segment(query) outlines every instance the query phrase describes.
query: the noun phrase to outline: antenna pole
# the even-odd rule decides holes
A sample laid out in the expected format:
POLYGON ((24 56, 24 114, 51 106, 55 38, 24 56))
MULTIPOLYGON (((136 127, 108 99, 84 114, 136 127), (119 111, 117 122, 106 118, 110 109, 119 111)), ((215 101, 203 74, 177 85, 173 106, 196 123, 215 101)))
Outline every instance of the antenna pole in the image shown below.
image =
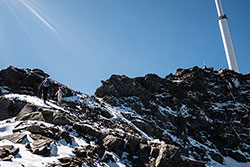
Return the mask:
POLYGON ((217 10, 218 14, 219 17, 217 21, 218 21, 220 29, 223 42, 226 55, 229 68, 229 69, 233 70, 237 72, 239 72, 239 69, 237 61, 233 44, 229 28, 227 20, 227 17, 223 12, 222 6, 220 0, 215 0, 217 10))

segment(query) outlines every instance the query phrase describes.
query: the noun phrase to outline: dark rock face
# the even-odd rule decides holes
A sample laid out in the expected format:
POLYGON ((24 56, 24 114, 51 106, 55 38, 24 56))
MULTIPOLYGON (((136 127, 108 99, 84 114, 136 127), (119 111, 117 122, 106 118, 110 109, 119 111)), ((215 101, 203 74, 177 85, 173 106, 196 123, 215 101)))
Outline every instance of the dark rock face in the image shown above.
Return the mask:
POLYGON ((105 81, 102 82, 103 86, 97 89, 95 94, 100 97, 104 97, 104 95, 108 95, 109 96, 111 95, 115 97, 128 96, 138 95, 139 93, 143 91, 143 89, 140 83, 136 82, 134 82, 136 81, 125 76, 113 75, 112 75, 109 80, 105 81))
POLYGON ((95 93, 96 97, 103 97, 103 100, 111 105, 120 106, 126 110, 126 108, 132 109, 137 115, 127 112, 122 114, 128 119, 137 127, 148 135, 155 137, 168 143, 173 143, 182 149, 188 146, 191 151, 191 156, 204 162, 207 161, 207 150, 196 147, 190 143, 194 140, 211 149, 218 149, 219 153, 209 152, 212 159, 222 164, 223 162, 223 156, 228 156, 240 162, 247 162, 250 158, 249 152, 245 151, 249 148, 249 123, 250 119, 249 115, 250 107, 249 99, 250 95, 250 74, 243 75, 230 70, 225 70, 215 71, 211 68, 202 69, 197 67, 187 69, 178 69, 175 75, 171 74, 162 79, 155 74, 150 74, 143 77, 131 78, 124 76, 113 75, 106 81, 102 81, 102 86, 97 89, 95 93), (173 140, 172 136, 178 137, 173 140))
POLYGON ((20 101, 17 100, 13 101, 15 100, 10 100, 0 97, 0 120, 2 120, 12 117, 16 116, 21 110, 24 106, 27 103, 20 101))
MULTIPOLYGON (((102 81, 103 85, 96 90, 95 96, 88 96, 65 87, 65 96, 70 98, 60 106, 56 106, 55 98, 50 97, 49 105, 38 104, 15 98, 7 98, 8 93, 24 94, 28 99, 37 94, 37 86, 47 75, 41 70, 21 69, 10 67, 0 71, 0 95, 7 94, 0 97, 0 118, 4 119, 16 116, 15 120, 10 119, 0 125, 4 127, 0 131, 4 131, 8 124, 15 124, 12 134, 4 136, 0 135, 0 141, 5 140, 24 145, 29 152, 47 157, 57 155, 59 146, 72 148, 72 152, 69 157, 60 158, 57 164, 50 163, 46 166, 54 167, 63 166, 71 167, 80 166, 114 166, 121 162, 127 166, 150 167, 180 167, 204 167, 212 160, 224 164, 224 157, 230 157, 236 161, 245 163, 250 161, 249 115, 250 105, 249 101, 250 93, 250 75, 244 75, 227 70, 217 71, 211 69, 201 69, 197 67, 186 69, 178 69, 176 73, 162 78, 154 74, 149 74, 143 77, 129 78, 125 76, 113 75, 106 81, 102 81)), ((0 146, 0 157, 2 161, 9 160, 19 152, 18 148, 2 149, 0 146)), ((63 84, 54 82, 52 86, 53 91, 63 84)))
MULTIPOLYGON (((0 73, 0 87, 3 86, 7 86, 6 88, 9 92, 21 94, 36 95, 38 94, 38 88, 39 86, 46 77, 49 77, 49 75, 39 69, 32 69, 34 70, 28 69, 21 69, 11 66, 6 69, 1 70, 0 73)), ((56 82, 53 82, 50 91, 50 98, 55 98, 54 95, 56 91, 57 91, 59 87, 63 87, 64 95, 65 96, 71 96, 75 94, 75 92, 64 85, 60 84, 56 82)), ((0 95, 4 94, 0 90, 0 95)))
POLYGON ((3 161, 11 161, 12 156, 16 156, 18 154, 19 150, 19 148, 13 148, 15 147, 10 145, 6 145, 4 146, 0 146, 0 157, 2 160, 3 161))
POLYGON ((11 66, 6 69, 0 71, 0 83, 3 85, 8 85, 8 86, 11 90, 11 92, 16 93, 23 92, 24 94, 24 90, 22 90, 22 87, 26 87, 30 89, 32 93, 32 95, 34 95, 33 93, 37 93, 37 89, 39 85, 43 80, 44 78, 48 76, 48 74, 45 74, 43 71, 39 70, 33 70, 27 69, 25 70, 16 68, 12 66, 11 66))
POLYGON ((48 156, 51 154, 50 149, 51 151, 50 144, 54 141, 50 138, 49 138, 39 135, 33 135, 31 136, 34 141, 35 142, 32 142, 33 147, 31 149, 32 153, 35 154, 41 155, 48 156))
POLYGON ((109 135, 103 139, 103 146, 107 147, 109 149, 114 152, 119 156, 121 157, 122 154, 124 150, 124 147, 125 143, 123 139, 110 135, 109 135))

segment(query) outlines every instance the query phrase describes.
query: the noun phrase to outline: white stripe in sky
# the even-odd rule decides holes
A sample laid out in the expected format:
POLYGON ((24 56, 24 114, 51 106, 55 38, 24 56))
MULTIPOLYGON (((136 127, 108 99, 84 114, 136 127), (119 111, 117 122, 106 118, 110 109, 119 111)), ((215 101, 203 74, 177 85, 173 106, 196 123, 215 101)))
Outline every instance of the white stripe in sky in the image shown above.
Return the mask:
POLYGON ((50 29, 55 32, 56 32, 56 30, 41 16, 29 5, 23 0, 20 0, 20 2, 32 12, 37 18, 41 21, 50 29))

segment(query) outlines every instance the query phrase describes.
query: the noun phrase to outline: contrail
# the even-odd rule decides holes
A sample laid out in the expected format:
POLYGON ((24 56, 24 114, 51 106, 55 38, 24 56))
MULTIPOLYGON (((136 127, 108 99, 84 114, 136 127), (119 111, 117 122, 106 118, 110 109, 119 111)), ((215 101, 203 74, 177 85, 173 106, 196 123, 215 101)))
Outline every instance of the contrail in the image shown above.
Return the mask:
POLYGON ((20 0, 21 3, 26 7, 37 17, 39 17, 37 18, 41 21, 49 28, 53 31, 56 32, 56 31, 45 19, 41 16, 29 5, 23 0, 20 0))

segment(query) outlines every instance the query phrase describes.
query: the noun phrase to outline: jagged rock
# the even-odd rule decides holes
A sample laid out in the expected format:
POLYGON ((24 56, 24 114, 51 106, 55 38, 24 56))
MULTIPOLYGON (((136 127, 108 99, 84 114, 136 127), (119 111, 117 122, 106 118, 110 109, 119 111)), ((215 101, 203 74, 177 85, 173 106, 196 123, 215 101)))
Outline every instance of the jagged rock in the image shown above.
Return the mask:
POLYGON ((27 142, 26 141, 25 146, 27 149, 27 150, 31 151, 31 147, 29 142, 27 142))
POLYGON ((11 161, 12 157, 17 155, 19 151, 19 148, 15 148, 14 146, 10 145, 3 145, 5 146, 0 146, 0 157, 2 160, 3 161, 11 161))
POLYGON ((100 116, 101 114, 104 118, 105 117, 109 119, 113 117, 107 110, 100 110, 100 116))
POLYGON ((63 131, 65 132, 60 133, 60 138, 66 139, 65 140, 66 142, 70 144, 72 144, 73 138, 73 137, 68 134, 70 133, 63 131))
POLYGON ((214 160, 220 163, 221 164, 223 164, 223 160, 224 160, 222 155, 214 152, 210 152, 209 154, 213 160, 214 160))
POLYGON ((124 150, 125 141, 118 137, 116 137, 112 135, 110 135, 106 136, 103 140, 103 145, 109 149, 114 152, 119 156, 121 156, 124 150))
POLYGON ((63 158, 59 158, 58 160, 63 163, 66 163, 72 161, 74 159, 71 157, 67 157, 63 158))
POLYGON ((83 160, 84 159, 80 159, 76 157, 77 158, 69 157, 64 157, 66 158, 61 158, 58 160, 62 163, 57 164, 53 164, 48 167, 78 167, 82 166, 83 160))
POLYGON ((12 117, 16 116, 21 110, 24 106, 26 103, 27 102, 23 102, 18 100, 10 100, 3 97, 5 96, 1 96, 0 99, 0 120, 2 120, 12 117))
POLYGON ((151 151, 151 146, 150 146, 147 144, 140 144, 138 153, 137 154, 139 158, 139 164, 144 164, 149 162, 150 155, 151 151))
POLYGON ((44 120, 42 113, 38 110, 40 109, 39 107, 32 104, 26 104, 18 114, 16 118, 15 119, 16 121, 27 120, 34 120, 45 121, 45 118, 44 120))
MULTIPOLYGON (((249 98, 250 87, 249 85, 250 79, 249 74, 244 75, 228 70, 216 71, 211 68, 202 69, 197 67, 186 69, 178 69, 175 75, 171 75, 161 78, 154 74, 150 74, 143 77, 131 78, 123 76, 114 75, 106 81, 102 81, 103 85, 94 93, 99 97, 105 97, 107 103, 112 105, 123 106, 131 108, 137 114, 144 119, 137 119, 134 113, 124 112, 122 113, 125 118, 129 120, 138 128, 150 136, 155 136, 161 140, 173 143, 170 134, 178 138, 178 145, 185 146, 188 142, 187 136, 191 137, 195 140, 211 148, 220 150, 224 157, 229 155, 228 150, 240 148, 242 152, 247 153, 246 149, 239 146, 249 143, 248 137, 249 135, 249 110, 249 102, 245 101, 249 98), (140 89, 137 89, 134 94, 123 91, 128 88, 127 84, 140 85, 140 89), (156 134, 157 126, 167 130, 171 134, 160 131, 156 134), (211 142, 212 144, 205 144, 211 142), (229 122, 235 120, 231 123, 229 122)), ((207 152, 202 148, 189 146, 195 154, 197 158, 206 161, 207 152)), ((218 154, 213 154, 213 159, 221 163, 224 159, 218 154)), ((237 154, 237 158, 245 161, 243 157, 237 154)), ((136 89, 130 86, 130 89, 134 90, 136 89)))
POLYGON ((60 138, 68 138, 70 137, 66 135, 70 135, 66 132, 61 132, 58 128, 54 127, 47 127, 43 124, 38 124, 28 125, 22 126, 22 123, 20 123, 12 130, 14 133, 17 132, 21 132, 26 130, 27 131, 31 132, 33 134, 39 134, 43 136, 51 138, 55 140, 58 140, 60 138))
MULTIPOLYGON (((194 159, 193 159, 186 157, 183 159, 182 158, 182 162, 179 162, 180 167, 181 166, 190 167, 206 167, 208 166, 203 163, 194 159)), ((172 166, 175 167, 175 165, 172 166)))
POLYGON ((28 131, 32 133, 33 134, 38 134, 43 135, 46 136, 44 135, 49 136, 53 136, 51 135, 46 135, 50 132, 47 132, 45 128, 40 126, 29 126, 25 129, 28 131))
POLYGON ((143 79, 143 86, 147 89, 152 91, 156 91, 157 90, 161 87, 161 83, 163 79, 158 76, 159 75, 153 74, 147 74, 144 78, 143 76, 144 81, 143 79))
POLYGON ((77 123, 73 125, 73 127, 77 132, 79 135, 83 136, 87 134, 91 136, 95 137, 101 141, 102 139, 106 137, 106 134, 104 134, 101 132, 86 124, 79 124, 77 123))
MULTIPOLYGON (((100 150, 101 148, 101 147, 96 147, 89 145, 85 146, 79 148, 75 148, 72 152, 78 157, 85 158, 90 158, 94 161, 102 157, 104 153, 104 150, 100 150)), ((102 148, 103 149, 103 146, 102 148)))
POLYGON ((46 74, 40 70, 33 70, 35 71, 28 69, 21 69, 11 66, 6 69, 0 71, 0 75, 1 81, 10 87, 12 92, 15 93, 27 93, 31 95, 33 95, 37 93, 37 89, 39 84, 42 82, 43 78, 47 77, 49 75, 47 74, 46 74), (25 87, 27 91, 22 90, 22 87, 25 87))
POLYGON ((2 81, 3 82, 10 87, 17 88, 21 87, 19 85, 19 83, 20 81, 25 78, 26 74, 25 71, 22 70, 14 67, 12 66, 11 66, 6 69, 0 71, 0 77, 2 81))
POLYGON ((2 161, 11 161, 12 157, 10 154, 9 156, 2 158, 2 161))
POLYGON ((115 161, 113 157, 110 153, 107 152, 107 154, 106 152, 102 159, 102 162, 111 163, 109 162, 113 163, 115 162, 115 161))
POLYGON ((139 149, 140 141, 141 140, 135 137, 129 136, 128 135, 127 141, 125 145, 125 151, 131 154, 132 155, 134 155, 139 149))
MULTIPOLYGON (((62 106, 65 110, 54 109, 53 105, 45 107, 40 107, 12 98, 8 99, 6 94, 0 97, 0 113, 6 118, 13 114, 20 123, 13 129, 13 133, 24 133, 31 136, 34 141, 33 143, 25 142, 26 149, 34 153, 47 156, 56 152, 57 141, 65 146, 73 146, 79 144, 73 152, 76 156, 63 159, 57 164, 50 164, 51 167, 67 166, 71 167, 80 166, 106 166, 121 163, 126 166, 158 167, 163 166, 174 167, 178 166, 191 167, 203 167, 212 160, 223 164, 223 158, 228 156, 240 162, 248 162, 250 157, 249 146, 249 135, 250 121, 249 112, 250 74, 244 75, 227 70, 216 71, 210 68, 201 69, 197 67, 187 69, 178 69, 176 73, 162 78, 154 74, 148 74, 143 77, 131 78, 125 76, 113 75, 106 81, 102 81, 103 85, 94 92, 98 98, 82 94, 65 87, 65 96, 62 106), (55 127, 47 127, 41 122, 53 123, 55 127), (198 160, 189 159, 188 155, 198 160), (89 145, 83 144, 85 140, 89 145), (65 97, 75 95, 72 97, 65 97)), ((0 71, 0 94, 7 90, 11 93, 19 93, 31 95, 36 95, 37 87, 46 75, 43 71, 10 67, 4 71, 0 71), (16 80, 8 79, 12 75, 16 80)), ((54 81, 52 85, 52 94, 61 84, 54 81)), ((5 125, 1 125, 0 131, 5 130, 5 125)), ((54 103, 51 95, 49 103, 54 103)), ((14 124, 6 121, 6 123, 14 124)), ((22 140, 23 145, 25 140, 22 140)))
POLYGON ((102 146, 98 145, 94 148, 93 152, 99 156, 99 158, 102 158, 105 152, 105 147, 101 145, 102 146))
POLYGON ((233 151, 229 150, 229 156, 239 162, 247 162, 248 161, 246 157, 237 151, 233 151))
POLYGON ((40 109, 43 117, 45 121, 45 122, 52 123, 53 121, 54 115, 53 117, 54 113, 54 110, 43 108, 45 109, 40 109))
POLYGON ((25 138, 26 138, 26 134, 16 133, 18 134, 13 134, 0 137, 0 141, 3 140, 8 140, 14 143, 22 143, 25 138))
POLYGON ((78 157, 86 157, 87 155, 87 150, 88 152, 87 148, 75 148, 72 152, 78 157))
POLYGON ((5 149, 0 149, 0 158, 3 158, 9 156, 9 151, 5 149))
POLYGON ((171 166, 171 164, 176 164, 181 161, 180 158, 180 154, 179 150, 176 146, 172 145, 170 145, 164 144, 166 145, 162 145, 159 152, 159 156, 157 157, 155 165, 158 167, 164 167, 168 165, 169 166, 171 166))
POLYGON ((103 102, 104 101, 108 103, 113 106, 118 106, 119 105, 119 101, 116 97, 112 96, 107 96, 106 94, 103 98, 103 102))
POLYGON ((96 96, 100 97, 104 97, 105 95, 119 97, 119 93, 118 92, 114 87, 112 84, 107 81, 102 81, 102 87, 98 88, 97 89, 95 93, 96 96))
POLYGON ((55 124, 56 125, 69 125, 73 123, 74 122, 75 122, 71 116, 65 113, 58 112, 54 112, 53 117, 53 119, 51 123, 55 124))
POLYGON ((53 141, 53 139, 39 135, 33 135, 31 136, 34 141, 33 140, 32 145, 33 147, 31 149, 32 153, 35 154, 41 155, 48 156, 51 154, 50 149, 51 151, 50 145, 53 141))
POLYGON ((151 136, 157 136, 157 137, 161 136, 162 133, 160 129, 159 129, 153 125, 151 123, 151 125, 148 123, 141 120, 133 120, 132 123, 137 126, 137 127, 143 131, 147 134, 151 136))
POLYGON ((144 90, 140 83, 136 82, 134 81, 136 80, 131 79, 124 75, 122 76, 116 75, 112 75, 109 80, 102 82, 103 85, 99 88, 96 90, 95 95, 99 97, 104 97, 104 95, 115 96, 113 97, 126 96, 124 97, 129 96, 137 95, 144 90))
POLYGON ((43 121, 57 125, 68 125, 73 123, 74 122, 74 118, 67 113, 62 111, 60 111, 53 109, 49 109, 36 106, 32 104, 26 104, 21 111, 17 116, 15 120, 17 121, 24 120, 32 120, 43 121))
MULTIPOLYGON (((32 69, 34 70, 28 69, 22 69, 11 66, 6 69, 1 70, 0 73, 0 83, 7 85, 12 93, 16 93, 33 95, 37 95, 38 91, 38 87, 41 83, 46 77, 50 76, 40 69, 32 69)), ((67 96, 73 96, 74 92, 70 89, 62 84, 56 83, 53 82, 52 84, 50 97, 51 95, 52 99, 54 95, 58 88, 63 86, 64 88, 64 95, 67 96)))

